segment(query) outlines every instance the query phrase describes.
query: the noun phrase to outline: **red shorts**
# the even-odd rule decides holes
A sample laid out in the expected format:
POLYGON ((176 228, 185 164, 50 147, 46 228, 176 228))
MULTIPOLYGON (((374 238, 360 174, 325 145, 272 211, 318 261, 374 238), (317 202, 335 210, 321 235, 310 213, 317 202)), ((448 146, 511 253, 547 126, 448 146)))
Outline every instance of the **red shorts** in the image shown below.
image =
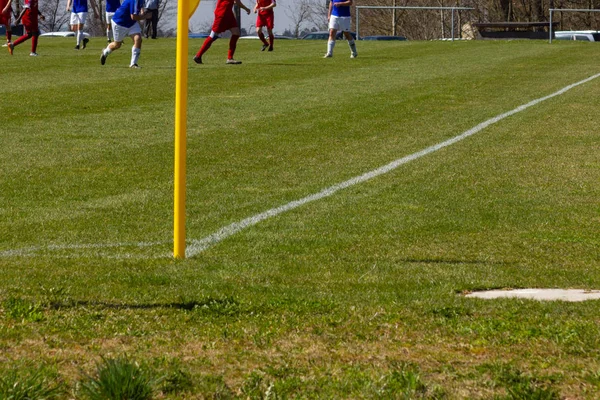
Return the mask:
POLYGON ((0 25, 5 25, 5 26, 10 28, 11 24, 11 11, 9 10, 8 12, 4 14, 0 14, 0 25))
POLYGON ((216 33, 221 33, 239 26, 232 10, 227 10, 224 14, 220 15, 215 14, 215 19, 212 27, 212 31, 216 33))
POLYGON ((267 27, 267 28, 272 30, 274 27, 274 14, 275 13, 271 12, 270 13, 262 14, 259 13, 256 20, 256 27, 267 27))
POLYGON ((29 9, 27 9, 27 10, 22 18, 22 23, 26 30, 28 34, 34 34, 38 32, 39 32, 38 21, 38 17, 36 14, 35 16, 31 15, 31 13, 29 9))

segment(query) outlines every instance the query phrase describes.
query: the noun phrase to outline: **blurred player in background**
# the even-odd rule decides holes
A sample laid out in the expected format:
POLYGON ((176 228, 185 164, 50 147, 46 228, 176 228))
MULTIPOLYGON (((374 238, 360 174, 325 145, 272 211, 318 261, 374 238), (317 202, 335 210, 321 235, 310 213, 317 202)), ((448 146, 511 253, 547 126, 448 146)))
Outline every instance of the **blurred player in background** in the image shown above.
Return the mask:
MULTIPOLYGON (((75 49, 78 50, 81 48, 85 49, 90 39, 84 38, 83 32, 83 28, 85 23, 87 19, 88 11, 88 5, 87 0, 67 0, 66 12, 71 12, 70 18, 70 22, 71 30, 76 33, 76 44, 75 49)), ((97 17, 95 9, 94 13, 97 17)))
POLYGON ((107 42, 110 43, 113 41, 112 28, 111 30, 112 21, 112 17, 119 7, 121 5, 120 0, 106 0, 105 10, 106 24, 106 28, 107 42))
POLYGON ((146 0, 144 8, 145 8, 146 12, 151 13, 151 17, 145 21, 144 30, 145 37, 148 38, 156 39, 158 31, 157 30, 158 19, 159 9, 158 11, 159 5, 159 0, 146 0))
POLYGON ((276 0, 257 0, 253 11, 258 14, 256 21, 256 30, 259 37, 263 44, 261 51, 263 51, 268 48, 268 51, 273 51, 274 33, 273 35, 274 19, 274 13, 273 8, 276 7, 276 0), (269 38, 269 41, 267 42, 261 28, 266 26, 269 38))
POLYGON ((142 36, 141 27, 139 22, 151 18, 151 13, 146 13, 142 12, 142 0, 125 0, 113 15, 112 20, 112 27, 114 39, 102 52, 100 61, 103 66, 108 56, 115 50, 120 49, 124 40, 128 35, 132 38, 134 43, 132 49, 130 68, 139 68, 138 61, 140 56, 142 43, 142 36))
POLYGON ((12 35, 11 27, 12 7, 12 0, 0 0, 0 24, 5 26, 6 33, 7 45, 11 43, 12 35))
POLYGON ((246 11, 249 16, 251 10, 241 3, 241 0, 217 0, 217 4, 214 12, 215 18, 210 35, 206 39, 194 58, 194 61, 199 64, 202 64, 202 55, 211 47, 212 43, 218 39, 220 34, 228 30, 231 32, 231 36, 229 46, 227 64, 241 64, 241 61, 237 61, 233 58, 236 48, 237 42, 240 36, 240 29, 233 12, 233 8, 234 4, 246 11))
POLYGON ((8 43, 8 50, 11 55, 13 54, 13 48, 29 39, 32 39, 31 51, 30 56, 38 56, 37 52, 37 47, 39 34, 38 17, 43 21, 45 18, 38 9, 38 0, 25 0, 23 9, 15 22, 17 24, 22 23, 26 31, 24 35, 20 37, 13 43, 8 43))
POLYGON ((350 33, 351 19, 350 9, 352 5, 352 0, 331 0, 330 2, 328 15, 329 25, 329 37, 327 47, 327 52, 323 58, 329 58, 333 56, 333 49, 334 49, 337 31, 342 31, 348 42, 351 52, 351 58, 356 58, 357 56, 356 45, 354 40, 350 33))

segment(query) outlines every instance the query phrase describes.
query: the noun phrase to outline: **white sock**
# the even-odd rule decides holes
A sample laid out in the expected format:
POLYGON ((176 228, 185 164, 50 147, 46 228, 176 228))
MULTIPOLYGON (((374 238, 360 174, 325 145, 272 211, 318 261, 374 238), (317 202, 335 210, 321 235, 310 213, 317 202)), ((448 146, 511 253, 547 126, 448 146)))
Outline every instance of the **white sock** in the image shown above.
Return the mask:
POLYGON ((107 39, 112 41, 111 38, 111 30, 108 30, 108 28, 106 32, 107 36, 107 39))
POLYGON ((134 47, 132 47, 132 54, 130 66, 138 63, 138 61, 141 51, 141 49, 134 47))
POLYGON ((77 32, 77 45, 78 47, 81 43, 83 35, 83 32, 79 30, 77 32))
POLYGON ((103 55, 106 56, 107 56, 113 51, 108 47, 103 50, 103 55))
POLYGON ((328 48, 327 53, 332 55, 333 54, 333 50, 335 45, 335 41, 333 41, 329 40, 328 43, 327 50, 328 48))
POLYGON ((348 43, 350 48, 352 52, 352 53, 356 53, 357 52, 356 49, 356 45, 354 40, 349 40, 348 43))

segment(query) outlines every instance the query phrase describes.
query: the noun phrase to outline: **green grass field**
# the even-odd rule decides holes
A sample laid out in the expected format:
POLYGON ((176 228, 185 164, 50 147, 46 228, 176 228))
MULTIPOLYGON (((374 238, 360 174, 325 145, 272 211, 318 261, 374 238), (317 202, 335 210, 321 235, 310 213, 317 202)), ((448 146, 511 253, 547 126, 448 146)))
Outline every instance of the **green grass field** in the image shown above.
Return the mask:
MULTIPOLYGON (((129 358, 153 376, 153 397, 170 399, 251 398, 595 399, 600 397, 600 316, 597 300, 579 303, 468 299, 461 294, 477 289, 530 287, 600 289, 600 132, 598 120, 600 79, 596 79, 496 123, 473 136, 379 176, 251 226, 182 261, 172 259, 175 40, 144 41, 139 70, 129 70, 130 41, 100 66, 101 38, 93 39, 86 50, 74 52, 72 39, 41 38, 37 58, 29 57, 29 42, 0 55, 0 398, 9 398, 10 387, 35 380, 58 398, 88 398, 82 387, 103 360, 129 358)), ((216 41, 199 67, 190 60, 202 41, 191 39, 189 68, 187 234, 192 244, 231 224, 305 197, 456 136, 485 121, 599 73, 600 45, 575 42, 358 42, 359 58, 351 60, 346 42, 337 42, 334 59, 323 59, 325 41, 278 41, 274 53, 261 53, 259 42, 240 40, 236 56, 244 65, 225 66, 227 40, 216 41)))

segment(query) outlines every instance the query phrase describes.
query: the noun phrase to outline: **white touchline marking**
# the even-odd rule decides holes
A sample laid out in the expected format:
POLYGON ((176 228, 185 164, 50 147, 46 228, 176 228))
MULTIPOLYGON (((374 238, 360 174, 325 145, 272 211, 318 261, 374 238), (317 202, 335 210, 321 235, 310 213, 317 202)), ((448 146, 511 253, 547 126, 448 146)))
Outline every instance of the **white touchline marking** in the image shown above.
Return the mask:
MULTIPOLYGON (((137 248, 152 247, 167 244, 171 242, 163 241, 165 242, 129 242, 113 243, 69 244, 60 245, 52 244, 45 246, 38 246, 4 251, 0 252, 0 258, 5 257, 30 257, 41 251, 60 251, 69 250, 92 249, 103 249, 116 248, 133 247, 137 248)), ((131 256, 125 255, 123 258, 128 258, 131 256)))
POLYGON ((186 257, 192 257, 246 228, 257 224, 262 221, 304 205, 330 196, 340 190, 362 183, 389 172, 405 164, 461 141, 508 117, 518 113, 547 100, 560 95, 576 87, 600 77, 600 73, 576 83, 569 85, 554 93, 534 100, 505 113, 499 115, 479 124, 457 136, 396 160, 379 168, 327 188, 319 192, 252 216, 224 227, 212 234, 200 240, 191 240, 189 246, 186 250, 186 257))
MULTIPOLYGON (((458 142, 481 131, 489 126, 547 100, 560 95, 576 87, 600 77, 600 73, 583 80, 567 86, 552 94, 535 100, 492 118, 468 130, 457 136, 396 160, 386 165, 338 184, 329 187, 319 192, 291 202, 226 226, 214 233, 200 240, 191 240, 186 252, 186 257, 192 257, 248 227, 255 225, 264 220, 278 215, 314 201, 328 197, 340 190, 356 185, 392 171, 400 166, 458 142)), ((156 246, 171 243, 165 242, 111 243, 50 245, 0 251, 0 258, 11 257, 30 257, 41 251, 51 251, 135 247, 139 248, 156 246)), ((121 257, 129 258, 134 256, 124 253, 121 257)))

